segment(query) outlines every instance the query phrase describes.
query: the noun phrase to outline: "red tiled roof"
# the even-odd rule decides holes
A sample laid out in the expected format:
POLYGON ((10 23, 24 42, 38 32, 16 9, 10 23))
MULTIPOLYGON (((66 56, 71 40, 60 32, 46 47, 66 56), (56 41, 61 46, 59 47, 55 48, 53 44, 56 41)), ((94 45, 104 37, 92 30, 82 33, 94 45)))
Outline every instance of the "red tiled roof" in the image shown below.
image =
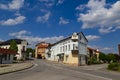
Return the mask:
POLYGON ((92 49, 94 48, 87 47, 88 50, 92 50, 96 52, 101 52, 96 50, 98 49, 92 49))
POLYGON ((47 45, 42 45, 38 46, 38 48, 47 48, 49 46, 47 45))
POLYGON ((0 48, 0 54, 19 54, 17 52, 9 49, 6 49, 0 48))

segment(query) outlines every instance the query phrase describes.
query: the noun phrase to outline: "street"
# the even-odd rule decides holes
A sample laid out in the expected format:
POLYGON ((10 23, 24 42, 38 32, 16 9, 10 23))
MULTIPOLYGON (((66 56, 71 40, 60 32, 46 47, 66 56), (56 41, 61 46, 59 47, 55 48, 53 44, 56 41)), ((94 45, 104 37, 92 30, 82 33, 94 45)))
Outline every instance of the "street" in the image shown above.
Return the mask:
POLYGON ((35 62, 35 66, 29 69, 17 72, 1 75, 0 76, 0 80, 119 80, 120 78, 120 74, 116 72, 113 72, 105 70, 98 70, 98 67, 101 68, 99 67, 104 67, 102 66, 97 66, 97 68, 96 68, 93 66, 89 68, 89 66, 79 66, 81 67, 73 66, 69 66, 62 64, 54 63, 44 60, 37 60, 36 58, 35 62))

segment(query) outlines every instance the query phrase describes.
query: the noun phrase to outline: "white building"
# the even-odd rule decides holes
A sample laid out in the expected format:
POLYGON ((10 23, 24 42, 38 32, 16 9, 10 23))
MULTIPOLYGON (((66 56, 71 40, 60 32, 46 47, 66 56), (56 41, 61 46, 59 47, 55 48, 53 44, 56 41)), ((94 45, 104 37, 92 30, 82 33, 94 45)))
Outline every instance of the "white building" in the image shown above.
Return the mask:
POLYGON ((17 52, 12 50, 0 48, 0 64, 6 63, 4 64, 8 63, 6 64, 10 63, 13 63, 13 59, 15 54, 16 56, 17 52))
POLYGON ((51 46, 50 46, 46 52, 46 57, 48 60, 61 62, 71 64, 75 64, 80 65, 87 64, 87 44, 88 42, 86 38, 82 32, 78 33, 72 33, 74 34, 66 38, 55 43, 51 46))
POLYGON ((16 39, 12 39, 8 40, 4 42, 0 43, 0 48, 9 49, 11 41, 14 40, 17 44, 18 48, 18 52, 17 53, 19 54, 16 54, 17 59, 25 59, 25 57, 26 53, 25 53, 28 43, 26 40, 16 39))

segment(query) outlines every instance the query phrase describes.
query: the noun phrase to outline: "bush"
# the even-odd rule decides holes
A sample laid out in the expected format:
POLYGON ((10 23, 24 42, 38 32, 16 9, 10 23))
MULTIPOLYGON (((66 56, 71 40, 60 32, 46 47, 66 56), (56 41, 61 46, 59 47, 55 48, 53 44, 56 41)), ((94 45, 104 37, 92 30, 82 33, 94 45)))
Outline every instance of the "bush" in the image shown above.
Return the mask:
POLYGON ((101 64, 101 62, 97 61, 88 61, 88 65, 97 64, 101 64))
POLYGON ((114 63, 110 63, 108 66, 108 68, 109 70, 120 71, 120 63, 116 63, 118 62, 114 63))
POLYGON ((96 60, 96 58, 92 58, 92 59, 88 61, 88 65, 97 64, 101 64, 101 62, 96 60))

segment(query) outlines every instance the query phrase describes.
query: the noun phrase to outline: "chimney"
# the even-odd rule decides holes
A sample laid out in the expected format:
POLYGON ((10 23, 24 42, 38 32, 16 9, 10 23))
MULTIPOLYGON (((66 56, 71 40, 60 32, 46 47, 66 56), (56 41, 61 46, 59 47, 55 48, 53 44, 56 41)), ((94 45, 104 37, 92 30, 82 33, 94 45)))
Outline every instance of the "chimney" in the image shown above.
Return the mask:
POLYGON ((118 48, 119 54, 120 56, 120 44, 118 44, 118 48))

